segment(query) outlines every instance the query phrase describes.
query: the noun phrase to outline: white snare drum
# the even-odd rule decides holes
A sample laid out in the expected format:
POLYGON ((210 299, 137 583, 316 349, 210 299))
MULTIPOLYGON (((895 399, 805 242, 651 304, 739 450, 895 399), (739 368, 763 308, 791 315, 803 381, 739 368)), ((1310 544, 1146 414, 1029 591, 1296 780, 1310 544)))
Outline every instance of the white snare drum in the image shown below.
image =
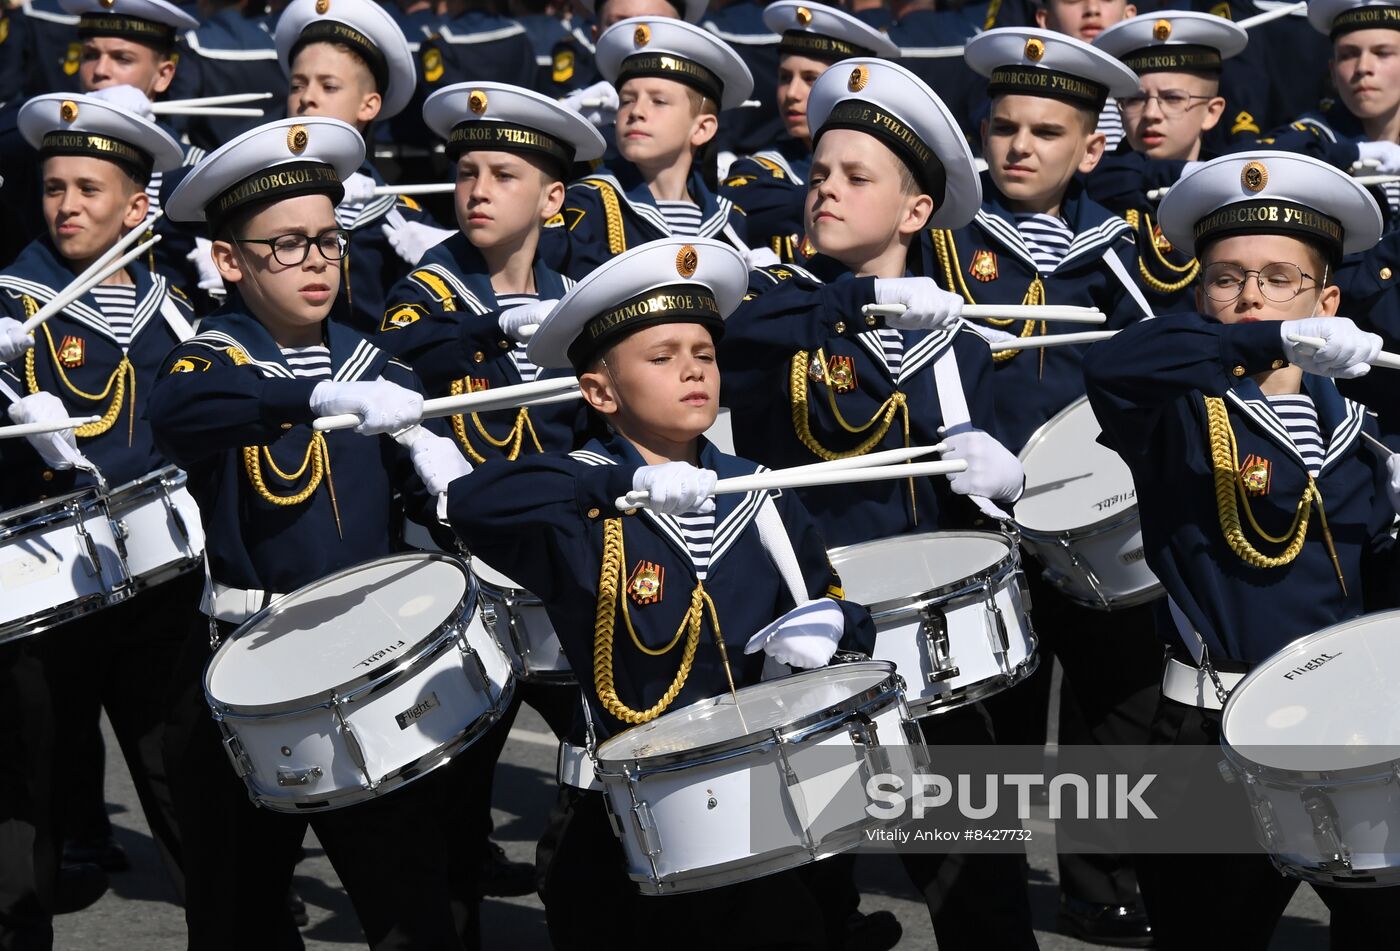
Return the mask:
POLYGON ((832 550, 831 563, 840 575, 846 598, 869 607, 877 630, 873 658, 894 662, 902 677, 911 710, 917 718, 953 709, 1002 691, 1028 677, 1038 667, 1037 643, 1029 618, 1029 598, 1016 547, 1005 534, 969 531, 928 533, 891 537, 832 550))
POLYGON ((1241 779, 1252 808, 1256 837, 1282 873, 1320 884, 1390 886, 1400 883, 1400 721, 1396 716, 1400 676, 1400 610, 1354 619, 1299 639, 1257 667, 1234 690, 1223 712, 1221 744, 1229 764, 1241 779))
POLYGON ((1096 442, 1101 430, 1086 397, 1082 397, 1045 423, 1030 439, 1019 455, 1026 474, 1026 490, 1013 509, 1022 542, 1044 566, 1044 577, 1077 603, 1101 610, 1111 610, 1149 602, 1162 595, 1162 587, 1145 563, 1134 483, 1129 468, 1115 452, 1096 442))
POLYGON ((541 601, 509 578, 475 557, 471 563, 471 569, 478 582, 483 620, 511 659, 513 668, 522 680, 534 682, 573 684, 576 680, 556 633, 541 601))
MULTIPOLYGON (((927 753, 919 729, 910 717, 891 664, 867 661, 807 671, 738 689, 738 708, 729 694, 688 705, 608 739, 597 748, 597 773, 628 862, 630 877, 644 894, 665 894, 692 891, 745 881, 837 854, 867 840, 867 831, 892 826, 867 814, 863 792, 857 805, 838 795, 812 816, 807 810, 816 786, 803 783, 831 775, 839 762, 863 787, 868 777, 891 771, 908 777, 912 771, 927 768, 927 753)), ((905 782, 904 792, 912 796, 912 783, 905 782)))
POLYGON ((186 488, 186 474, 175 466, 168 466, 112 490, 109 497, 109 506, 125 546, 128 567, 137 591, 156 585, 200 566, 204 548, 204 536, 198 508, 186 488))
POLYGON ((90 488, 0 513, 0 643, 41 632, 72 619, 122 601, 132 593, 131 581, 105 498, 97 488, 90 488))
POLYGON ((514 690, 509 661, 476 615, 476 587, 464 565, 448 555, 404 552, 339 572, 282 598, 250 619, 222 644, 208 664, 204 681, 206 698, 221 727, 227 752, 255 801, 276 812, 298 812, 339 808, 385 794, 441 766, 477 739, 506 710, 514 690))

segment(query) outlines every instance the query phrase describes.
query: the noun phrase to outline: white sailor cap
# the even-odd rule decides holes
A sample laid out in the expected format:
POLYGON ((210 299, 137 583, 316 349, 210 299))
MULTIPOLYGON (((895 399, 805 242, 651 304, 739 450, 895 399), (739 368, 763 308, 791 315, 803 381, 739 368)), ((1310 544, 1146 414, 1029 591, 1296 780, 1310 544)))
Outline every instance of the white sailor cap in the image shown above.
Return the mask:
POLYGON ((168 47, 174 44, 178 34, 199 27, 198 21, 167 0, 58 0, 65 13, 79 15, 78 34, 80 38, 97 37, 116 37, 135 41, 158 47, 168 47))
POLYGON ((446 142, 447 153, 454 156, 473 149, 543 154, 558 162, 566 173, 576 161, 590 161, 603 155, 607 143, 595 127, 575 111, 531 90, 503 83, 478 82, 455 84, 436 91, 423 104, 424 123, 446 142))
POLYGON ((278 120, 247 131, 200 161, 175 189, 164 206, 171 220, 182 222, 208 221, 213 231, 230 215, 242 208, 306 194, 325 193, 337 205, 343 196, 343 181, 359 168, 364 158, 364 141, 357 129, 339 120, 326 117, 306 117, 278 120))
POLYGON ((1001 28, 984 32, 968 40, 964 52, 965 60, 973 70, 989 79, 988 96, 1025 95, 1063 100, 1086 109, 1100 111, 1109 95, 1115 98, 1134 94, 1140 88, 1136 74, 1117 59, 1079 40, 1057 32, 1033 28, 1001 28))
MULTIPOLYGON (((704 15, 708 7, 709 0, 667 0, 681 11, 685 21, 692 23, 698 23, 704 15)), ((596 15, 597 0, 578 0, 579 3, 591 17, 596 15)))
POLYGON ((399 25, 375 0, 292 0, 280 17, 275 28, 275 40, 279 63, 285 74, 290 74, 291 60, 304 44, 315 42, 344 43, 365 61, 376 81, 382 100, 379 118, 386 119, 399 113, 411 100, 417 80, 411 48, 399 25))
POLYGON ((778 0, 764 8, 763 21, 766 28, 780 35, 779 55, 796 55, 832 62, 852 57, 875 57, 898 58, 900 49, 888 36, 849 14, 834 7, 794 0, 778 0))
POLYGON ((1400 4, 1375 0, 1308 0, 1307 16, 1310 23, 1318 32, 1329 35, 1333 39, 1350 32, 1372 29, 1385 29, 1400 30, 1400 4))
POLYGON ((1114 24, 1095 38, 1092 46, 1120 60, 1138 75, 1153 72, 1197 72, 1220 73, 1223 61, 1242 52, 1248 43, 1248 31, 1231 21, 1212 14, 1193 11, 1164 10, 1154 15, 1140 15, 1114 24))
POLYGON ((732 246, 710 239, 669 237, 641 245, 609 260, 578 283, 558 302, 529 341, 528 356, 533 364, 547 368, 571 367, 581 373, 601 351, 632 333, 653 325, 682 322, 705 324, 718 341, 725 321, 742 300, 747 289, 748 271, 743 258, 732 246))
POLYGON ((844 128, 865 132, 880 140, 908 165, 922 189, 934 199, 935 208, 928 225, 937 228, 958 228, 971 221, 982 201, 980 180, 972 153, 952 114, 934 92, 917 76, 898 64, 874 58, 852 58, 831 66, 813 85, 808 97, 807 116, 816 143, 827 130, 844 128))
POLYGON ((1241 234, 1285 234, 1318 242, 1335 258, 1374 247, 1382 232, 1382 213, 1371 195, 1350 176, 1328 164, 1301 154, 1273 151, 1231 154, 1193 168, 1171 188, 1159 206, 1159 224, 1167 240, 1178 248, 1198 248, 1210 240, 1241 234))
POLYGON ((629 79, 640 77, 658 77, 686 84, 718 102, 722 109, 735 108, 748 98, 753 88, 753 78, 746 64, 727 43, 702 28, 671 18, 638 17, 620 21, 609 28, 598 38, 594 59, 603 77, 618 88, 629 79))
POLYGON ((165 171, 181 166, 183 154, 180 144, 154 123, 92 96, 54 93, 34 97, 20 107, 17 118, 18 128, 25 140, 38 151, 41 160, 51 156, 70 155, 93 157, 113 162, 127 171, 134 180, 145 182, 153 171, 165 171))

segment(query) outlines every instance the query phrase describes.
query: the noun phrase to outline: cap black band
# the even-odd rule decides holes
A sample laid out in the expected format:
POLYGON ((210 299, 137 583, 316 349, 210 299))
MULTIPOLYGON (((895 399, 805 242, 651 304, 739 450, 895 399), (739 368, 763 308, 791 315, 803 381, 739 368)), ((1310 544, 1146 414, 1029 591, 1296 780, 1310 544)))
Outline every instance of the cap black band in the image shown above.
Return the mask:
POLYGON ((1196 223, 1194 233, 1197 249, 1208 241, 1234 235, 1253 234, 1287 234, 1318 241, 1331 251, 1335 257, 1341 257, 1344 231, 1339 221, 1312 208, 1293 201, 1266 198, 1234 203, 1218 209, 1196 223))
POLYGON ((172 46, 176 38, 176 28, 158 22, 119 14, 94 13, 82 15, 79 20, 78 35, 83 39, 94 37, 113 37, 133 40, 149 45, 164 47, 172 46))
POLYGON ((587 321, 567 352, 570 363, 580 372, 585 369, 597 354, 616 341, 646 327, 669 323, 701 323, 709 327, 717 341, 723 331, 723 317, 715 298, 708 288, 698 283, 683 283, 655 288, 633 297, 587 321))
POLYGON ((1176 44, 1152 46, 1132 51, 1120 57, 1121 61, 1139 75, 1152 72, 1221 72, 1223 59, 1219 49, 1202 45, 1176 44))
POLYGON ((718 102, 722 100, 723 84, 717 75, 697 62, 669 53, 639 53, 628 56, 623 60, 615 85, 620 88, 625 82, 633 78, 650 77, 667 79, 686 84, 718 102))
POLYGON ((321 20, 310 23, 304 28, 292 50, 290 58, 294 60, 296 56, 305 45, 315 42, 342 43, 354 50, 366 63, 376 82, 378 90, 381 94, 387 91, 389 74, 387 61, 382 51, 367 35, 342 22, 331 20, 321 20))
POLYGON ((1061 100, 1096 111, 1101 111, 1108 98, 1108 88, 1096 82, 1052 69, 1029 66, 1003 66, 992 71, 988 91, 989 96, 1012 94, 1028 95, 1061 100))
POLYGON ((1400 30, 1400 7, 1394 6, 1371 5, 1351 8, 1334 17, 1331 24, 1330 37, 1334 40, 1343 34, 1368 29, 1385 29, 1400 30))
POLYGON ((933 198, 937 208, 942 206, 946 191, 946 170, 935 152, 904 122, 877 105, 860 99, 845 99, 836 104, 817 132, 816 139, 830 129, 845 128, 868 133, 881 140, 908 166, 924 191, 933 198))
POLYGON ((300 161, 287 163, 259 171, 224 190, 214 197, 205 207, 206 217, 212 229, 216 230, 232 213, 246 206, 265 203, 306 194, 327 194, 337 205, 345 193, 340 178, 333 166, 317 161, 300 161))
POLYGON ((779 47, 779 55, 799 55, 834 63, 845 58, 856 57, 871 57, 875 55, 874 51, 852 43, 832 37, 812 32, 797 30, 787 30, 782 35, 779 47))
POLYGON ((151 155, 123 141, 93 132, 73 130, 55 130, 45 134, 40 142, 39 155, 41 160, 53 156, 76 156, 93 157, 110 161, 120 166, 134 178, 143 181, 150 178, 154 161, 151 155))
POLYGON ((574 148, 569 144, 538 130, 515 124, 490 120, 474 120, 459 123, 450 130, 446 142, 447 153, 455 157, 466 151, 481 150, 516 152, 530 152, 544 155, 561 163, 568 169, 574 162, 574 148))

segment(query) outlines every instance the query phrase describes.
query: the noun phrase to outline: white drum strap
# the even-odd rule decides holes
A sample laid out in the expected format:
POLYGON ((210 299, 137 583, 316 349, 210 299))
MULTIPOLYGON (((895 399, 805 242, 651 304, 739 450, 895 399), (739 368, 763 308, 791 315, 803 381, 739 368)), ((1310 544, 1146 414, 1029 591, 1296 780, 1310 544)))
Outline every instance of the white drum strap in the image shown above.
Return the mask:
POLYGON ((194 330, 176 305, 167 294, 161 302, 160 310, 162 317, 180 342, 184 342, 195 335, 194 330))
MULTIPOLYGON (((951 343, 934 363, 933 370, 936 388, 942 416, 945 436, 968 431, 973 428, 954 348, 951 343)), ((968 496, 979 509, 990 517, 1000 520, 1008 520, 1011 516, 988 498, 977 496, 968 496)))
POLYGON ((1106 248, 1103 258, 1125 289, 1138 305, 1142 311, 1146 319, 1153 319, 1156 315, 1135 281, 1114 251, 1112 243, 1106 248))
POLYGON ((1177 628, 1180 637, 1198 667, 1206 673, 1214 686, 1218 700, 1223 707, 1229 695, 1222 683, 1210 660, 1207 646, 1201 636, 1172 597, 1168 594, 1167 601, 1170 615, 1177 628))
POLYGON ((747 244, 740 238, 732 224, 727 221, 721 230, 721 232, 734 246, 741 253, 747 252, 751 250, 747 244))

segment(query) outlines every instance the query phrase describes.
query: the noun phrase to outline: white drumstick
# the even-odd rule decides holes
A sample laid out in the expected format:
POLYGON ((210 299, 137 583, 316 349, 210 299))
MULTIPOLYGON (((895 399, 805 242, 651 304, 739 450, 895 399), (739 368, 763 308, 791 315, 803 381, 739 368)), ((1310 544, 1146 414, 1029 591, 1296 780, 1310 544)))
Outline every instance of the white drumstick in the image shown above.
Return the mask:
MULTIPOLYGON (((1087 324, 1104 324, 1107 316, 1096 308, 1064 305, 989 305, 963 304, 961 315, 968 319, 1018 319, 1087 324)), ((906 311, 906 305, 894 303, 890 304, 866 304, 861 307, 861 315, 900 316, 906 311)))
POLYGON ((1258 14, 1239 21, 1237 25, 1242 28, 1248 29, 1291 15, 1295 12, 1304 10, 1308 7, 1306 0, 1295 3, 1258 14))
POLYGON ((1365 187, 1370 187, 1400 182, 1400 175, 1382 174, 1375 174, 1373 175, 1360 175, 1354 176, 1353 181, 1365 187))
POLYGON ((373 190, 374 196, 395 195, 404 195, 408 196, 419 195, 446 194, 455 191, 456 183, 441 183, 386 185, 376 186, 373 190))
MULTIPOLYGON (((476 412, 515 408, 541 398, 577 393, 577 378, 570 376, 537 381, 454 396, 425 400, 421 419, 445 417, 469 411, 476 412)), ((353 413, 320 417, 313 421, 313 428, 318 431, 329 431, 354 428, 360 424, 362 418, 353 413)))
POLYGON ((192 106, 179 102, 155 102, 150 105, 152 114, 160 116, 204 116, 211 117, 224 116, 261 117, 265 114, 263 109, 215 106, 204 107, 192 106))
POLYGON ((1006 341, 988 342, 993 352, 1017 351, 1097 342, 1108 339, 1116 335, 1119 331, 1091 331, 1077 333, 1035 336, 1006 341))
POLYGON ((155 104, 160 105, 205 106, 224 106, 269 100, 274 97, 270 91, 259 93, 241 93, 201 97, 187 98, 175 100, 166 100, 155 104))
MULTIPOLYGON (((1371 366, 1392 369, 1400 369, 1400 355, 1383 351, 1373 360, 1369 361, 1371 366)), ((1319 350, 1326 346, 1327 342, 1324 338, 1319 337, 1299 335, 1290 333, 1287 338, 1294 343, 1312 347, 1319 350)))
POLYGON ((958 46, 929 47, 902 47, 898 55, 902 59, 940 59, 957 58, 964 55, 965 47, 959 44, 958 46))
POLYGON ((0 426, 0 439, 23 437, 30 435, 73 429, 100 421, 102 417, 98 416, 89 416, 78 418, 70 418, 20 424, 16 424, 0 426))
POLYGON ((869 453, 862 455, 775 470, 787 474, 801 473, 812 471, 838 471, 850 469, 868 468, 904 462, 926 455, 944 452, 949 448, 948 443, 940 443, 930 446, 907 447, 869 453))
MULTIPOLYGON (((579 109, 588 108, 600 108, 607 104, 603 99, 597 98, 583 99, 579 104, 579 109)), ((759 100, 750 99, 742 102, 733 108, 758 108, 764 104, 759 100)))
POLYGON ((1361 434, 1383 457, 1388 457, 1395 454, 1385 443, 1366 432, 1362 429, 1361 434))
POLYGON ((146 252, 157 243, 162 240, 162 236, 156 235, 128 252, 116 261, 89 277, 80 277, 68 285, 66 289, 22 324, 22 329, 26 332, 31 332, 37 327, 61 311, 88 291, 125 267, 146 252))
MULTIPOLYGON (((801 472, 775 471, 718 480, 712 495, 735 494, 757 491, 858 483, 951 474, 967 470, 967 461, 959 459, 949 461, 910 463, 862 468, 826 469, 819 471, 815 468, 801 472)), ((651 498, 646 490, 634 490, 615 500, 617 509, 626 509, 643 505, 651 498)))

